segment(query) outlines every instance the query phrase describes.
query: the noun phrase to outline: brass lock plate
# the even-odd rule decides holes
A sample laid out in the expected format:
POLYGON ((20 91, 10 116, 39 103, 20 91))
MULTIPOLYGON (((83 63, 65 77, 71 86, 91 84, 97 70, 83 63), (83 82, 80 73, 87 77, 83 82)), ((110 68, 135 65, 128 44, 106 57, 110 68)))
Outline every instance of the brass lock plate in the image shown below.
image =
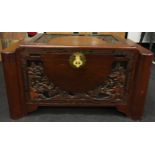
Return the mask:
POLYGON ((74 53, 70 56, 69 61, 70 65, 74 68, 77 68, 78 69, 84 66, 86 62, 86 59, 84 54, 80 52, 75 52, 77 53, 74 53))

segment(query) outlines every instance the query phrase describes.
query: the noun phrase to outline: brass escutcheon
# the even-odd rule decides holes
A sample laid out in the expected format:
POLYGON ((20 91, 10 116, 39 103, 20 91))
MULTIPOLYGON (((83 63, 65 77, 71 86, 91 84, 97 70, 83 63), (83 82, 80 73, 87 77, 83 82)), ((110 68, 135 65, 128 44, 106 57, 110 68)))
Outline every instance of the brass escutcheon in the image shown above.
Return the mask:
POLYGON ((69 61, 70 65, 73 67, 78 69, 79 68, 83 67, 84 66, 86 62, 86 58, 85 58, 84 54, 80 53, 81 52, 78 52, 74 53, 70 56, 69 61))

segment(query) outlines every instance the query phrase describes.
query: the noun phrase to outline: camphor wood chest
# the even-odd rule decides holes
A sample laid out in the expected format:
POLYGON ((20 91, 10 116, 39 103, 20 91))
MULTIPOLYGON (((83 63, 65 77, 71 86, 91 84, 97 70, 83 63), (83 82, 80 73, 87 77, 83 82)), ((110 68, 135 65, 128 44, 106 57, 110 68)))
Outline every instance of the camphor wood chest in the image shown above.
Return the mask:
POLYGON ((18 119, 35 110, 40 106, 63 107, 114 107, 119 111, 124 113, 133 119, 139 119, 143 116, 144 106, 150 72, 152 57, 152 53, 148 50, 128 40, 117 38, 119 37, 108 35, 92 35, 94 36, 87 35, 83 36, 59 35, 54 35, 40 34, 29 41, 21 42, 15 44, 6 49, 2 54, 3 64, 5 76, 10 113, 11 119, 18 119))

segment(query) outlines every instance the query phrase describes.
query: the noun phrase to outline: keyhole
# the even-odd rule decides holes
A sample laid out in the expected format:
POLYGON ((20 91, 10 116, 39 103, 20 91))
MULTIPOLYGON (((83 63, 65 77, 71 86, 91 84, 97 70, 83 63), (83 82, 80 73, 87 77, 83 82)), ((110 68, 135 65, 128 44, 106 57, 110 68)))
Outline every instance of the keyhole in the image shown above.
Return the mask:
POLYGON ((72 63, 78 68, 82 65, 82 62, 80 56, 76 56, 75 59, 76 60, 72 63))

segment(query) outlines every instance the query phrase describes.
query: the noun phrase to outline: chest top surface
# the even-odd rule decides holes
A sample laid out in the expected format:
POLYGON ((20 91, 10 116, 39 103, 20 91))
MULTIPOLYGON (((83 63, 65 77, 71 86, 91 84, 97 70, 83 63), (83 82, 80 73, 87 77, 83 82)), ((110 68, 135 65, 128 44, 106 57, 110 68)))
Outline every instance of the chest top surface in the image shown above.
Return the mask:
POLYGON ((56 35, 42 34, 41 36, 35 39, 30 41, 31 42, 26 42, 21 45, 24 46, 35 46, 60 47, 86 47, 104 48, 108 47, 106 48, 112 47, 116 48, 117 47, 135 47, 135 46, 130 44, 124 39, 120 38, 116 36, 108 35, 56 35))
POLYGON ((127 50, 130 52, 138 51, 142 54, 147 55, 152 55, 152 53, 148 50, 133 42, 127 39, 123 39, 119 37, 111 35, 54 35, 46 34, 42 33, 44 34, 39 34, 32 38, 27 40, 21 41, 11 45, 11 46, 1 52, 6 53, 10 53, 15 52, 17 48, 21 47, 28 48, 41 48, 39 49, 46 48, 51 48, 49 49, 56 48, 64 48, 68 49, 71 48, 76 49, 74 48, 87 49, 106 49, 123 50, 127 50))

